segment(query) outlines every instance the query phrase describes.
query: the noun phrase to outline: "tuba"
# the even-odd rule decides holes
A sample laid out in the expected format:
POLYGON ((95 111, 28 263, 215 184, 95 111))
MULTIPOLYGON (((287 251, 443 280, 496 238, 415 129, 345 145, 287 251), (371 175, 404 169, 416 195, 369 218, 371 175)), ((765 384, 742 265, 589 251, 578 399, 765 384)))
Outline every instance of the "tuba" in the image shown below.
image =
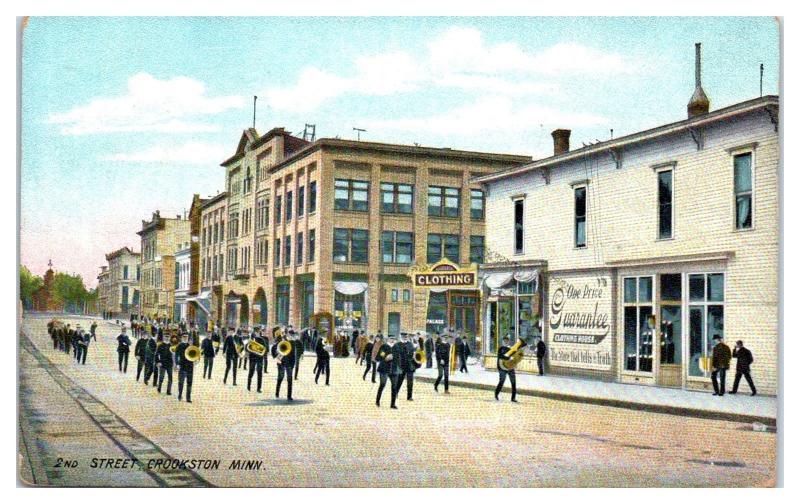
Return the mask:
POLYGON ((266 352, 267 348, 265 346, 254 339, 250 339, 248 343, 245 348, 250 353, 263 357, 266 352))
POLYGON ((188 361, 195 362, 200 359, 201 353, 200 348, 194 345, 189 345, 184 352, 184 356, 188 361))
POLYGON ((514 369, 522 359, 524 355, 524 348, 528 344, 520 338, 504 355, 509 359, 500 359, 500 368, 506 371, 509 371, 514 369))
POLYGON ((414 352, 413 357, 414 362, 419 366, 425 364, 426 359, 426 355, 424 350, 421 348, 414 352))

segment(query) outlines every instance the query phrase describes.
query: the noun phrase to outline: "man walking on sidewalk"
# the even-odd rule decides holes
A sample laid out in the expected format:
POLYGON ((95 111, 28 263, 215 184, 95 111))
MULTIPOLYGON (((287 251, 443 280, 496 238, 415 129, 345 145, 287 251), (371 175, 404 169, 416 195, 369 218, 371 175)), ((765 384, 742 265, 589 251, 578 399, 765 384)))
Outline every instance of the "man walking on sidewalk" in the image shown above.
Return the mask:
POLYGON ((724 396, 725 392, 725 379, 731 358, 731 350, 724 342, 722 337, 718 334, 713 336, 713 339, 716 343, 712 350, 712 359, 711 363, 712 369, 711 377, 714 390, 714 395, 720 396, 724 396))
POLYGON ((536 345, 535 343, 536 354, 539 376, 544 376, 544 360, 546 353, 546 346, 541 337, 536 337, 536 345))
POLYGON ((738 387, 742 376, 744 376, 751 390, 751 395, 756 396, 756 388, 750 374, 750 366, 753 361, 753 359, 751 351, 743 346, 743 342, 738 340, 732 354, 734 358, 737 358, 736 373, 732 390, 728 393, 735 394, 738 392, 738 387))

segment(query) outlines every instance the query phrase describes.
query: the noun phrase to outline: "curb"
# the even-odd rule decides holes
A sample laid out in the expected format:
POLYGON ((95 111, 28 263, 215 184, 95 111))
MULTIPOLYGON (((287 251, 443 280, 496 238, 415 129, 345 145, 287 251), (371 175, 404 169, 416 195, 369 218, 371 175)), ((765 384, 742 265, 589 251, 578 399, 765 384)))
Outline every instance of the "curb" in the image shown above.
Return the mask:
MULTIPOLYGON (((709 410, 687 407, 679 407, 667 405, 642 403, 618 399, 581 396, 580 395, 531 389, 517 388, 517 394, 523 396, 529 396, 555 400, 620 408, 653 413, 668 414, 678 416, 746 423, 759 422, 771 427, 776 427, 777 423, 775 418, 762 416, 709 410)), ((493 391, 495 387, 489 384, 454 381, 450 379, 451 386, 493 391)), ((415 377, 415 381, 420 381, 428 383, 434 383, 436 379, 427 377, 415 377)))

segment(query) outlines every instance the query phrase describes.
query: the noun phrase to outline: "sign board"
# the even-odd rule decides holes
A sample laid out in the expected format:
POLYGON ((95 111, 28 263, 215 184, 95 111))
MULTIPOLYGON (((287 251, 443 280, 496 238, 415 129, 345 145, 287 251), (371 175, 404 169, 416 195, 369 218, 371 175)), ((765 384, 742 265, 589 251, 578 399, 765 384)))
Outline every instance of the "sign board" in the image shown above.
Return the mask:
POLYGON ((447 288, 477 288, 478 284, 478 274, 477 265, 473 263, 467 268, 460 268, 448 259, 444 258, 435 264, 428 267, 420 268, 416 267, 409 269, 409 275, 412 279, 413 286, 420 288, 434 288, 438 289, 447 288))
POLYGON ((556 366, 601 370, 610 370, 612 363, 612 301, 611 276, 604 272, 593 274, 582 274, 551 275, 548 294, 549 302, 548 324, 549 332, 549 361, 556 366))

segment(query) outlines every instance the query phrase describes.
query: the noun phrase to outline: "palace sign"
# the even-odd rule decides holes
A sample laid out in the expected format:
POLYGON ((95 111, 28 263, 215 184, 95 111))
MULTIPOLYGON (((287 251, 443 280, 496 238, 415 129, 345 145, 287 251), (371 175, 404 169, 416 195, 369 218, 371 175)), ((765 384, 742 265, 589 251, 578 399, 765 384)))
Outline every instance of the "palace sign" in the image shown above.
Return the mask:
POLYGON ((414 287, 425 288, 477 288, 477 277, 478 279, 477 265, 473 264, 467 268, 459 269, 457 265, 444 258, 428 268, 411 268, 408 275, 411 276, 414 287))

